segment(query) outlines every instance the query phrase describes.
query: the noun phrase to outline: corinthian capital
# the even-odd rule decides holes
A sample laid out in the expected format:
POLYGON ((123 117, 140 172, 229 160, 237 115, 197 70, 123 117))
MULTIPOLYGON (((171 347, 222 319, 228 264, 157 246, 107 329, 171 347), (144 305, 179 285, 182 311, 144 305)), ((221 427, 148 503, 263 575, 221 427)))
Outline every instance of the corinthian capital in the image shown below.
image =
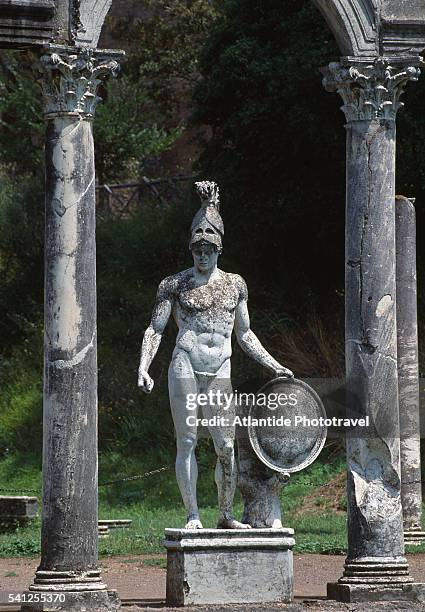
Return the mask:
POLYGON ((118 60, 124 54, 121 52, 100 51, 85 47, 81 48, 49 45, 40 59, 40 67, 43 74, 42 83, 45 115, 47 118, 59 115, 68 115, 88 118, 93 117, 97 103, 101 100, 97 94, 98 88, 103 79, 109 75, 116 76, 119 70, 118 60))
POLYGON ((338 63, 332 63, 321 71, 324 76, 323 85, 327 91, 338 92, 342 97, 344 104, 342 109, 346 116, 347 121, 380 119, 395 120, 398 110, 404 105, 400 100, 408 81, 417 81, 420 75, 420 70, 413 59, 406 59, 402 64, 399 60, 392 66, 388 58, 378 58, 368 63, 353 60, 349 59, 346 64, 338 63))

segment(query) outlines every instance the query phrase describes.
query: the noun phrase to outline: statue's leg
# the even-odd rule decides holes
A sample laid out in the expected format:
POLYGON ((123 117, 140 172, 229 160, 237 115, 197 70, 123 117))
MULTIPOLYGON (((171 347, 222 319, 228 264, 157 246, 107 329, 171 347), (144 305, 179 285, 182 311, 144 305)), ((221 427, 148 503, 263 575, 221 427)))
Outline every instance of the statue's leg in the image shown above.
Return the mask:
POLYGON ((235 428, 234 424, 235 412, 235 406, 233 401, 227 402, 233 395, 233 391, 230 378, 230 359, 221 368, 214 379, 210 379, 207 389, 203 389, 204 392, 212 391, 212 397, 217 398, 217 391, 221 391, 222 405, 217 401, 202 407, 203 414, 205 418, 211 419, 215 416, 222 417, 223 423, 216 419, 220 424, 209 428, 217 456, 215 476, 218 492, 219 517, 218 528, 236 529, 249 528, 249 526, 234 519, 232 515, 233 501, 237 479, 237 473, 234 450, 235 428))
POLYGON ((179 352, 174 355, 169 369, 168 380, 170 404, 176 435, 177 454, 176 459, 176 475, 178 484, 187 513, 187 521, 186 528, 202 528, 199 515, 196 490, 198 470, 195 453, 197 441, 197 425, 188 424, 187 417, 197 417, 198 409, 196 397, 198 392, 197 380, 187 355, 183 352, 179 352), (189 406, 188 401, 193 399, 189 406))

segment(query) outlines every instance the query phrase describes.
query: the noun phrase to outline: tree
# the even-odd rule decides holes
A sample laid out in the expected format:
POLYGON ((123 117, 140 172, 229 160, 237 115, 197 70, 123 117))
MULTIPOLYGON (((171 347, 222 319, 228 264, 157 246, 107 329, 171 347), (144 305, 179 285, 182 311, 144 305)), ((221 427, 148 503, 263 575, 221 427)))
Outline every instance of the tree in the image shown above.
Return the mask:
MULTIPOLYGON (((4 351, 8 343, 16 344, 28 334, 28 324, 42 321, 43 281, 44 193, 44 128, 41 91, 33 64, 36 58, 25 53, 0 51, 0 247, 0 334, 4 351)), ((125 75, 121 78, 111 82, 101 91, 105 101, 98 107, 94 123, 97 176, 102 183, 137 178, 142 160, 158 155, 172 144, 181 131, 179 127, 167 127, 161 114, 148 108, 151 103, 139 81, 125 75)))
MULTIPOLYGON (((340 52, 322 17, 309 0, 224 0, 221 15, 215 23, 205 44, 200 64, 202 79, 194 91, 194 124, 210 126, 212 134, 200 159, 199 168, 205 176, 214 177, 222 184, 223 218, 233 229, 231 239, 224 247, 231 261, 239 261, 239 269, 252 278, 259 290, 275 286, 275 291, 259 306, 270 307, 284 312, 290 310, 297 316, 312 308, 320 307, 325 316, 342 309, 344 269, 345 150, 344 115, 340 112, 341 98, 323 91, 319 67, 339 58, 340 52)), ((409 86, 405 97, 406 107, 398 116, 398 192, 425 200, 425 171, 420 162, 425 156, 425 116, 422 110, 425 79, 409 86)), ((418 205, 418 229, 425 214, 418 205)), ((419 241, 420 256, 425 257, 423 244, 419 241)))
POLYGON ((152 108, 160 112, 163 117, 167 117, 172 121, 186 112, 186 107, 190 102, 191 89, 199 81, 199 58, 202 47, 218 16, 222 0, 143 0, 145 14, 143 18, 122 20, 117 24, 115 33, 126 45, 130 50, 129 58, 125 65, 125 70, 133 82, 139 82, 145 86, 145 94, 150 99, 152 108))
POLYGON ((119 80, 110 80, 104 92, 104 103, 100 104, 96 111, 94 126, 96 166, 97 177, 99 184, 123 181, 130 179, 137 179, 141 164, 148 158, 157 157, 172 145, 181 132, 180 126, 166 128, 162 117, 149 109, 150 102, 145 89, 138 81, 134 81, 125 73, 119 80))
POLYGON ((345 163, 343 117, 339 110, 340 100, 323 91, 319 67, 339 57, 338 49, 320 15, 309 0, 224 0, 222 12, 206 42, 200 64, 202 79, 194 91, 195 110, 193 121, 199 125, 206 124, 211 127, 212 138, 207 142, 199 163, 202 173, 215 178, 222 185, 223 215, 233 232, 225 246, 231 260, 239 262, 239 269, 246 272, 257 292, 262 290, 267 294, 265 303, 284 311, 297 312, 301 305, 320 301, 320 295, 329 300, 343 285, 344 162, 345 163), (268 294, 267 287, 273 288, 273 296, 268 294))

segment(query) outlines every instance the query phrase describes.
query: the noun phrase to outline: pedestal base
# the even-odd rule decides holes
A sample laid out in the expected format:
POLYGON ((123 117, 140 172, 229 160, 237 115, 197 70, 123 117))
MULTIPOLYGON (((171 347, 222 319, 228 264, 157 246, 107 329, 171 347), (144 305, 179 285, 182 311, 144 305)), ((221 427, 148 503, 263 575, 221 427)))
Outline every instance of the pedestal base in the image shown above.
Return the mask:
POLYGON ((404 539, 405 545, 415 545, 413 546, 419 545, 425 542, 425 532, 422 532, 424 531, 417 529, 419 530, 412 530, 404 531, 404 539))
POLYGON ((115 611, 121 610, 121 603, 116 591, 99 590, 91 591, 39 591, 32 590, 25 593, 26 602, 21 605, 21 612, 80 612, 83 610, 90 610, 98 612, 115 611))
POLYGON ((293 558, 292 549, 295 542, 292 529, 277 529, 224 530, 216 529, 189 530, 181 529, 165 529, 165 546, 167 550, 167 605, 175 605, 253 603, 279 602, 290 603, 293 599, 293 558))
POLYGON ((67 612, 89 610, 100 612, 113 611, 121 609, 121 603, 116 591, 108 590, 107 585, 102 581, 100 568, 94 568, 79 572, 70 570, 65 571, 37 569, 34 582, 22 598, 21 612, 67 612))
POLYGON ((108 538, 109 536, 109 528, 107 525, 99 524, 98 527, 98 537, 101 538, 108 538))
POLYGON ((390 601, 397 602, 405 601, 425 603, 425 584, 419 583, 410 583, 397 585, 395 584, 352 584, 328 583, 327 588, 327 593, 328 599, 346 603, 390 601))
POLYGON ((19 496, 0 496, 0 533, 14 530, 18 527, 26 526, 31 520, 37 517, 38 505, 38 501, 37 497, 19 496))

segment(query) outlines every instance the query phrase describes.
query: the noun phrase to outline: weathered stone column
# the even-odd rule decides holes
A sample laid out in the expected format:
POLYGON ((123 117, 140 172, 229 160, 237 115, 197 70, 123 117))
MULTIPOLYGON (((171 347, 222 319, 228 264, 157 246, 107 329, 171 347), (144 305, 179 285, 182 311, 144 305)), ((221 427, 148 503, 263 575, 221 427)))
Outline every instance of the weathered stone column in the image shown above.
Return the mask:
POLYGON ((45 338, 42 531, 41 538, 42 556, 30 593, 44 595, 48 602, 27 604, 22 609, 53 610, 118 609, 119 601, 115 592, 109 592, 101 579, 98 561, 97 411, 95 185, 94 148, 91 122, 98 99, 96 92, 102 77, 117 71, 118 65, 113 55, 99 51, 51 45, 41 58, 46 123, 46 223, 45 246, 45 338), (57 592, 63 594, 65 602, 56 597, 57 592))
POLYGON ((343 576, 336 585, 328 585, 328 596, 342 601, 393 599, 414 599, 416 595, 404 553, 400 474, 400 438, 398 404, 396 301, 395 194, 395 172, 396 114, 401 105, 400 98, 408 81, 418 79, 420 60, 392 58, 390 63, 381 57, 374 60, 346 58, 343 63, 334 63, 324 70, 324 85, 327 90, 339 92, 344 102, 343 110, 347 120, 346 267, 346 349, 347 411, 370 418, 370 429, 355 428, 347 432, 348 555, 343 576))
POLYGON ((417 284, 416 277, 416 216, 413 201, 405 197, 397 196, 396 202, 397 310, 398 346, 399 400, 401 448, 401 492, 405 543, 419 544, 425 540, 425 534, 422 530, 422 500, 421 477, 420 436, 419 371, 418 358, 417 284))

